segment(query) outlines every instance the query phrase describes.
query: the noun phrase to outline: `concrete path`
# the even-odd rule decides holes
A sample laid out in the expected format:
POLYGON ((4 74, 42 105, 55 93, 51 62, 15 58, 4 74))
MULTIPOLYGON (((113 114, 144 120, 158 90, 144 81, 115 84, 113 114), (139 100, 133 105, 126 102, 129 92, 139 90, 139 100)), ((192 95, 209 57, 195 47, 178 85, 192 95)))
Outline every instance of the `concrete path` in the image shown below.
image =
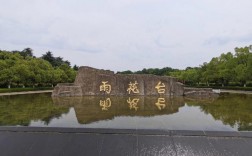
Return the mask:
POLYGON ((122 155, 135 156, 155 155, 174 156, 186 155, 193 156, 246 156, 252 154, 252 132, 222 132, 200 131, 176 131, 154 130, 126 130, 104 129, 65 128, 47 128, 25 127, 0 127, 0 155, 3 156, 17 155, 40 156, 61 155, 65 156, 72 155, 76 156, 80 155, 95 156, 124 156, 122 155))
POLYGON ((15 95, 30 94, 45 93, 50 93, 54 91, 52 90, 43 90, 39 91, 31 91, 17 92, 2 93, 0 93, 0 96, 5 96, 8 95, 6 96, 11 95, 15 95))
POLYGON ((245 94, 252 94, 252 91, 248 91, 234 90, 227 90, 221 89, 220 92, 223 93, 232 93, 245 94))

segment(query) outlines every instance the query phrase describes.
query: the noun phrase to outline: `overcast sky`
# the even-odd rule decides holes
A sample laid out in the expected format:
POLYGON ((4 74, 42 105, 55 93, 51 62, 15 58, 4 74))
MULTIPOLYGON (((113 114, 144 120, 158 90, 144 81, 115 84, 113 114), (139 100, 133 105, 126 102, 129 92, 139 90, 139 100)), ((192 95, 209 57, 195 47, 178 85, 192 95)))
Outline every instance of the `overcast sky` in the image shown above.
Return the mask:
POLYGON ((198 66, 204 62, 209 62, 212 58, 220 55, 221 53, 231 51, 236 47, 240 47, 247 46, 252 44, 252 0, 246 0, 149 0, 39 0, 0 0, 0 49, 5 50, 22 50, 27 47, 33 48, 35 56, 40 56, 49 50, 53 52, 54 56, 61 56, 65 59, 70 61, 72 65, 76 64, 79 66, 88 66, 116 71, 120 71, 129 69, 134 71, 152 67, 155 68, 169 67, 182 69, 188 66, 198 66))

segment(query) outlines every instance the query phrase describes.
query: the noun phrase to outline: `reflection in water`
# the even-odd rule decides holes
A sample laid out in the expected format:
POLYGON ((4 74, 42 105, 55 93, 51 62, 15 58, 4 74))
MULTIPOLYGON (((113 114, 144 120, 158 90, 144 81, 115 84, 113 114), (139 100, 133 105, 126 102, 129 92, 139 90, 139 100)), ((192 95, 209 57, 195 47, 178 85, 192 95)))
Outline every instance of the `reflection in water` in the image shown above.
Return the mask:
POLYGON ((102 110, 106 110, 107 111, 110 106, 111 108, 111 102, 110 98, 105 99, 107 100, 100 100, 100 105, 102 108, 102 110))
POLYGON ((183 97, 175 98, 170 98, 150 96, 144 97, 145 96, 117 97, 112 96, 108 97, 104 96, 100 97, 89 96, 83 97, 73 97, 51 98, 49 94, 35 94, 31 95, 4 96, 0 97, 0 126, 13 125, 36 126, 86 127, 105 128, 145 128, 180 129, 207 130, 248 130, 252 131, 252 95, 225 94, 216 99, 184 99, 183 97))
POLYGON ((158 98, 157 104, 156 102, 155 104, 159 110, 160 110, 164 109, 166 105, 165 104, 165 98, 158 98))
POLYGON ((217 100, 213 101, 209 104, 206 103, 208 102, 200 103, 193 101, 187 101, 187 103, 191 106, 200 106, 201 110, 208 114, 211 114, 215 120, 220 120, 226 125, 231 125, 229 126, 234 127, 238 126, 238 130, 241 131, 252 131, 252 96, 250 95, 240 94, 222 94, 224 95, 220 96, 217 100))
POLYGON ((138 107, 137 105, 140 99, 138 98, 134 98, 131 100, 130 96, 128 100, 127 101, 127 102, 129 105, 130 110, 132 109, 136 109, 134 110, 137 111, 138 107))
POLYGON ((86 96, 81 98, 65 97, 57 97, 53 98, 54 104, 57 105, 65 105, 73 104, 70 106, 74 107, 78 121, 78 122, 82 124, 86 124, 102 120, 112 119, 117 116, 146 116, 148 117, 158 115, 170 114, 178 112, 180 106, 184 106, 184 102, 183 98, 175 98, 173 99, 169 98, 147 97, 112 97, 106 98, 100 97, 86 96), (134 112, 129 110, 135 110, 134 112))
POLYGON ((0 124, 1 126, 10 125, 22 125, 27 126, 29 125, 31 120, 38 121, 36 120, 41 120, 45 125, 49 124, 52 119, 60 117, 63 113, 68 113, 69 107, 65 105, 54 105, 52 100, 51 99, 48 95, 49 94, 39 94, 33 95, 35 94, 31 95, 27 95, 5 96, 0 96, 0 124))

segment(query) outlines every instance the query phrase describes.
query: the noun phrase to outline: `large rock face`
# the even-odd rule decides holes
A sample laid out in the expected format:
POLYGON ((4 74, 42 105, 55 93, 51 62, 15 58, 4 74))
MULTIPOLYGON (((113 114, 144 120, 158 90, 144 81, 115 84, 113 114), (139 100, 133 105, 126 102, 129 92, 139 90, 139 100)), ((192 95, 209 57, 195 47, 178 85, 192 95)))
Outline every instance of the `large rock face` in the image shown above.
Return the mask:
POLYGON ((130 96, 148 95, 163 96, 183 96, 184 90, 183 84, 177 82, 175 78, 170 77, 166 76, 159 76, 143 74, 127 74, 129 75, 121 74, 115 74, 112 71, 95 69, 90 67, 80 67, 76 78, 74 84, 58 84, 55 88, 53 92, 52 96, 74 96, 97 95, 107 95, 130 96))

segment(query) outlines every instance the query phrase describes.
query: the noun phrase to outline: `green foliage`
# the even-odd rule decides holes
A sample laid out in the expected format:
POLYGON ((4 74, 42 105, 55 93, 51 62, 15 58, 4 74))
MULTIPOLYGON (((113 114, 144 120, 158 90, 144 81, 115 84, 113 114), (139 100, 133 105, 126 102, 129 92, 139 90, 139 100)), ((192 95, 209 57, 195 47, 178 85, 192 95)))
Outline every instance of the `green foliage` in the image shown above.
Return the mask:
MULTIPOLYGON (((37 58, 33 56, 33 50, 30 48, 26 48, 22 51, 0 51, 0 86, 8 86, 12 85, 21 86, 31 86, 40 85, 45 86, 49 84, 54 85, 58 83, 70 83, 74 81, 77 71, 79 67, 75 65, 72 69, 69 61, 65 60, 61 57, 54 57, 52 52, 49 51, 43 54, 41 58, 37 58)), ((212 58, 210 62, 206 62, 198 67, 188 67, 184 70, 180 70, 167 67, 159 69, 160 68, 149 68, 134 72, 129 70, 120 72, 117 74, 150 74, 162 76, 172 76, 176 78, 187 85, 194 86, 198 86, 203 84, 208 87, 210 83, 216 86, 228 86, 233 83, 246 87, 248 82, 252 80, 252 57, 251 48, 245 47, 235 48, 235 52, 233 55, 231 52, 223 53, 218 57, 212 58)))
POLYGON ((198 86, 204 84, 205 86, 209 86, 209 84, 213 84, 216 86, 229 86, 231 82, 239 85, 237 86, 242 86, 246 87, 248 82, 248 81, 252 81, 252 54, 251 52, 252 46, 249 47, 251 48, 247 47, 235 48, 235 52, 233 55, 231 52, 223 53, 218 57, 213 57, 209 63, 205 62, 198 67, 188 67, 184 70, 180 70, 167 67, 161 69, 155 68, 144 69, 140 71, 133 72, 129 70, 120 72, 117 73, 122 74, 150 74, 164 76, 171 76, 175 77, 179 80, 187 85, 192 86, 198 86))
POLYGON ((188 68, 185 70, 177 71, 172 73, 171 75, 176 77, 182 81, 187 85, 191 85, 196 86, 200 83, 204 83, 208 87, 210 83, 214 83, 216 85, 227 86, 231 83, 229 82, 235 83, 239 83, 245 87, 246 87, 247 82, 252 80, 252 54, 249 50, 249 47, 244 47, 240 48, 235 48, 235 55, 230 52, 221 54, 219 57, 214 57, 209 63, 205 63, 198 68, 188 68))
POLYGON ((129 70, 120 72, 116 72, 119 74, 150 74, 162 76, 167 76, 171 74, 171 72, 177 71, 177 69, 173 69, 169 67, 165 67, 161 69, 157 68, 150 68, 148 69, 144 68, 143 70, 134 72, 129 70))
POLYGON ((45 53, 47 54, 43 54, 41 58, 47 61, 54 67, 58 67, 64 64, 68 64, 66 65, 70 66, 70 62, 68 61, 64 61, 62 57, 54 57, 52 53, 53 52, 48 51, 48 52, 45 53))
POLYGON ((116 73, 118 74, 133 74, 133 72, 129 70, 126 71, 118 72, 116 73))
POLYGON ((54 105, 52 99, 48 97, 51 95, 45 94, 37 94, 35 99, 34 96, 35 95, 31 94, 29 95, 24 95, 20 96, 20 95, 11 96, 11 98, 7 96, 4 96, 0 97, 0 126, 2 125, 7 126, 5 125, 13 126, 20 125, 24 126, 28 126, 32 121, 36 121, 40 120, 44 122, 44 124, 48 124, 53 118, 62 116, 60 115, 69 111, 69 107, 62 105, 54 105))
POLYGON ((194 103, 187 102, 188 105, 196 105, 200 107, 202 111, 203 111, 207 114, 211 114, 215 120, 219 120, 223 122, 223 124, 228 125, 232 127, 234 127, 238 126, 238 130, 241 131, 251 131, 252 129, 252 125, 251 127, 252 121, 252 113, 251 115, 252 107, 251 103, 252 99, 251 95, 240 94, 242 95, 236 94, 230 96, 227 94, 225 94, 220 96, 217 100, 215 100, 211 103, 210 104, 194 103))
POLYGON ((75 71, 78 71, 79 67, 76 65, 74 65, 73 68, 75 71))
POLYGON ((4 87, 11 86, 15 86, 17 87, 21 86, 25 87, 26 86, 42 86, 55 85, 58 83, 70 83, 74 81, 76 74, 76 70, 72 69, 70 65, 69 61, 64 61, 63 58, 59 57, 54 58, 52 53, 48 52, 40 58, 33 57, 33 52, 31 48, 26 48, 22 51, 11 51, 13 52, 5 51, 0 51, 0 86, 4 87))

